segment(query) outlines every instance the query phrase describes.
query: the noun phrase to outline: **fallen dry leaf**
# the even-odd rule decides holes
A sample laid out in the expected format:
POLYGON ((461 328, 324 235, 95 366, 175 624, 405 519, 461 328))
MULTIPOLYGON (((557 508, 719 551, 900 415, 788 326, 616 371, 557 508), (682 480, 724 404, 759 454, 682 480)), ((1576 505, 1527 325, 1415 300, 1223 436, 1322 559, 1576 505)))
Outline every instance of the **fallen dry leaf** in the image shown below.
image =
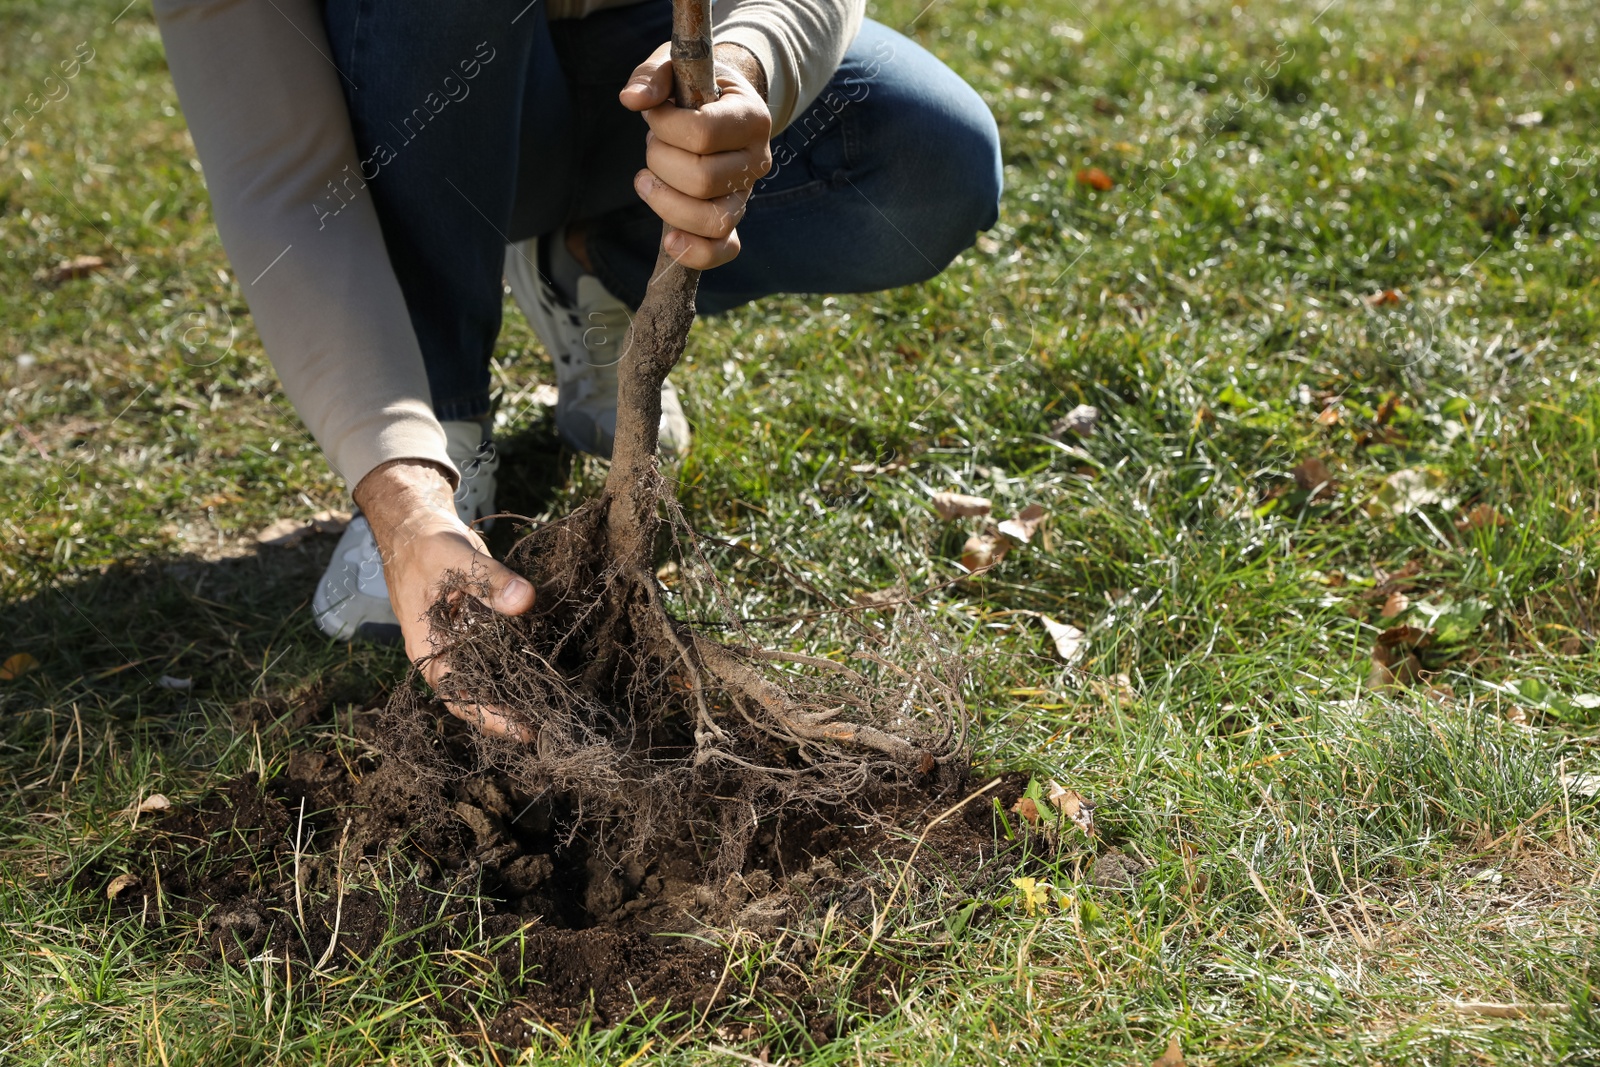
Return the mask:
POLYGON ((1044 508, 1037 504, 1031 504, 1016 516, 998 524, 998 532, 1021 543, 1029 542, 1046 515, 1044 508))
POLYGON ((993 503, 987 498, 951 492, 938 492, 931 497, 931 502, 941 519, 949 521, 962 517, 990 515, 993 503))
POLYGON ((1600 773, 1576 773, 1563 776, 1562 783, 1572 795, 1590 798, 1600 796, 1600 773))
POLYGON ((1078 170, 1075 175, 1075 180, 1080 184, 1089 186, 1099 191, 1108 191, 1115 186, 1114 180, 1104 171, 1097 167, 1086 167, 1078 170))
POLYGON ((145 798, 135 807, 131 810, 140 814, 145 814, 153 812, 167 810, 172 806, 170 800, 164 794, 156 793, 145 798))
POLYGON ((1381 618, 1394 618, 1403 613, 1410 606, 1410 599, 1405 592, 1396 590, 1388 596, 1380 613, 1381 618))
POLYGON ((1487 527, 1498 527, 1506 524, 1508 520, 1490 505, 1481 502, 1465 513, 1455 521, 1455 528, 1460 532, 1487 527))
POLYGON ((903 588, 898 587, 857 593, 853 595, 854 602, 863 607, 880 608, 895 605, 904 601, 907 597, 907 591, 903 588))
POLYGON ((1100 415, 1099 408, 1081 403, 1051 425, 1050 436, 1059 439, 1069 433, 1082 437, 1093 436, 1100 415))
POLYGON ((1431 468, 1417 467, 1394 472, 1387 476, 1368 507, 1369 514, 1377 515, 1385 512, 1397 516, 1408 514, 1427 506, 1441 505, 1447 508, 1454 508, 1454 501, 1447 493, 1448 480, 1442 472, 1431 468))
POLYGON ((1047 796, 1051 804, 1064 816, 1070 820, 1083 832, 1090 837, 1094 835, 1094 814, 1095 804, 1074 790, 1065 788, 1052 781, 1047 796))
POLYGON ((39 277, 50 285, 58 285, 70 280, 81 279, 106 268, 106 262, 102 257, 91 255, 81 255, 57 264, 40 273, 39 277))
POLYGON ((1031 827, 1039 827, 1041 816, 1036 801, 1029 797, 1020 797, 1010 810, 1019 816, 1031 827))
POLYGON ((1038 618, 1047 631, 1060 658, 1069 665, 1076 664, 1085 654, 1086 636, 1083 631, 1072 625, 1059 622, 1045 615, 1039 615, 1038 618))
POLYGON ((969 572, 974 572, 993 566, 1001 561, 1009 550, 1012 544, 1010 540, 990 531, 969 536, 963 547, 961 563, 969 572))
POLYGON ((1405 299, 1403 294, 1399 291, 1394 289, 1383 289, 1364 298, 1369 306, 1377 307, 1401 303, 1405 299))
POLYGON ((12 681, 38 666, 40 662, 29 653, 23 652, 11 655, 0 664, 0 681, 12 681))
POLYGON ((1322 427, 1331 427, 1337 425, 1341 418, 1341 408, 1335 403, 1324 408, 1317 416, 1315 421, 1322 427))
POLYGON ((125 873, 114 877, 106 887, 106 895, 108 899, 114 900, 122 893, 128 889, 138 885, 140 880, 136 875, 125 873))
POLYGON ((1178 1036, 1175 1032, 1170 1038, 1168 1047, 1164 1053, 1152 1063, 1152 1067, 1186 1067, 1186 1062, 1183 1056, 1178 1036))
POLYGON ((1392 419, 1400 407, 1400 400, 1396 394, 1388 394, 1381 400, 1375 415, 1374 421, 1381 426, 1388 424, 1392 419))
POLYGON ((1415 648, 1422 644, 1429 636, 1428 630, 1412 625, 1400 625, 1383 631, 1377 638, 1377 645, 1386 648, 1415 648))
POLYGON ((1301 491, 1314 492, 1314 499, 1325 499, 1333 496, 1335 489, 1333 474, 1321 458, 1312 457, 1297 465, 1291 472, 1297 486, 1301 491))
POLYGON ((1367 678, 1367 685, 1369 689, 1402 688, 1412 685, 1416 680, 1422 668, 1420 659, 1409 646, 1386 646, 1378 643, 1373 649, 1371 656, 1372 669, 1367 678))

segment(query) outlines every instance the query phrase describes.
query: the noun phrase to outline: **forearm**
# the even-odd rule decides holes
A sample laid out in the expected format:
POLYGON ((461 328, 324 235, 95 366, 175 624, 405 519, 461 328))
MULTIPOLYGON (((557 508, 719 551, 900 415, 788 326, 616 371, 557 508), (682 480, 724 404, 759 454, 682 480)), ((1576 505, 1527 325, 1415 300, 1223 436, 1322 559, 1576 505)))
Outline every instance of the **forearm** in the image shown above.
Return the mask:
POLYGON ((171 70, 206 177, 215 221, 260 335, 290 399, 338 472, 354 485, 381 463, 403 457, 430 460, 451 471, 442 430, 434 417, 422 358, 370 198, 363 185, 338 73, 317 50, 327 43, 315 0, 157 0, 156 9, 171 70))

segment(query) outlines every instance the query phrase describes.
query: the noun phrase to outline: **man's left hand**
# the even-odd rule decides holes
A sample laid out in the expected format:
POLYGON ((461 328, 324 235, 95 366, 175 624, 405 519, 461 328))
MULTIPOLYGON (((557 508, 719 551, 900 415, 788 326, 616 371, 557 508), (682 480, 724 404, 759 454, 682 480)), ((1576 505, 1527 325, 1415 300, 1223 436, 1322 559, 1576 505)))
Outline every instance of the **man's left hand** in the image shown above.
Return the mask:
POLYGON ((740 247, 736 229, 754 183, 770 170, 771 118, 764 99, 767 78, 751 52, 732 43, 715 46, 717 82, 722 95, 698 110, 678 108, 673 102, 670 44, 664 44, 636 69, 619 97, 624 106, 643 113, 648 125, 646 167, 635 176, 636 191, 673 230, 665 240, 666 251, 688 267, 705 270, 735 259, 740 247))

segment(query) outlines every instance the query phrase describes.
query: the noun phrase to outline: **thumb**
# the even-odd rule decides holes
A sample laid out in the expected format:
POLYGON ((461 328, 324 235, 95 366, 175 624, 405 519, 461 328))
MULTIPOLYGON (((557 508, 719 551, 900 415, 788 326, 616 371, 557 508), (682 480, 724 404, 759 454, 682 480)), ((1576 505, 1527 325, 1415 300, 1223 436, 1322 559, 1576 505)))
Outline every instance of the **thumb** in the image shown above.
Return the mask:
POLYGON ((488 603, 496 612, 507 615, 520 615, 532 607, 536 598, 535 590, 529 581, 497 562, 490 560, 487 564, 490 593, 488 603))
POLYGON ((670 59, 670 43, 662 45, 634 70, 628 82, 619 94, 620 101, 628 110, 641 111, 660 105, 670 97, 672 89, 672 69, 670 59))

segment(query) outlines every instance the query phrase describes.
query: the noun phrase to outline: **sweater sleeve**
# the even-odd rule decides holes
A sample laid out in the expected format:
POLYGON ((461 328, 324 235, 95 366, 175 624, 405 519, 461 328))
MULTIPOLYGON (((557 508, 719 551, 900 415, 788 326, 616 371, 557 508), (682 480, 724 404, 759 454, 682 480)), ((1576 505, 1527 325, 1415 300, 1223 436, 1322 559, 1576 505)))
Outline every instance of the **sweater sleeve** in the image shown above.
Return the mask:
POLYGON ((423 360, 370 196, 364 193, 347 109, 316 0, 154 0, 172 76, 203 168, 218 230, 271 361, 289 398, 335 469, 353 487, 376 466, 396 458, 434 461, 454 476, 442 428, 433 413, 423 360))
POLYGON ((864 14, 865 0, 725 0, 713 8, 714 39, 740 45, 750 50, 760 61, 768 79, 768 101, 775 135, 822 92, 829 82, 860 27, 864 14))

